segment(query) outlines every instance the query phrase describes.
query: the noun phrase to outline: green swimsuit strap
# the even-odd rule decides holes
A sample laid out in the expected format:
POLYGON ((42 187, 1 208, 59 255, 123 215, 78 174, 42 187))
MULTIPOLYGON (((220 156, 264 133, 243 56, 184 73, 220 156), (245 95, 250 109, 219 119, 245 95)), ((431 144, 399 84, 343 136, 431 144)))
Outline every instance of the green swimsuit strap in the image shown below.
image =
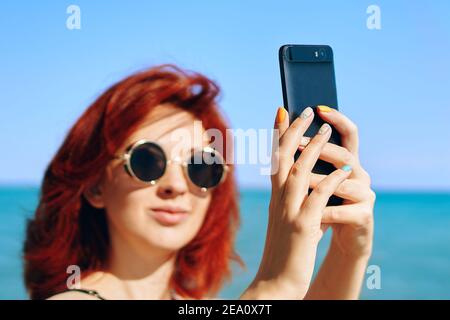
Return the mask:
MULTIPOLYGON (((75 289, 68 289, 62 292, 67 292, 74 291, 84 293, 89 295, 94 296, 101 300, 108 300, 104 298, 98 293, 98 292, 94 290, 81 289, 77 289, 73 288, 75 289)), ((178 300, 180 299, 173 291, 171 294, 171 300, 178 300)))
POLYGON ((107 300, 101 296, 98 292, 94 290, 81 289, 77 289, 73 288, 75 289, 69 289, 63 292, 67 292, 74 291, 83 293, 96 297, 101 300, 107 300))

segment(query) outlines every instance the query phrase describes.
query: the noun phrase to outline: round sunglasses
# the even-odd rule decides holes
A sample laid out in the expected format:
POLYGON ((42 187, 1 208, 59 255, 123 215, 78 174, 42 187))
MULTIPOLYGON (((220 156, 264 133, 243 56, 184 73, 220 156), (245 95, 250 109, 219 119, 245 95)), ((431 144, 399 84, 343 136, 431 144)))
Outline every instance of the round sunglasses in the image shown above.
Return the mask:
POLYGON ((173 159, 167 159, 165 152, 159 144, 146 140, 139 140, 128 147, 123 155, 115 157, 124 161, 124 169, 130 176, 139 181, 147 184, 154 185, 164 174, 168 165, 172 163, 177 163, 183 166, 185 173, 189 180, 203 192, 215 187, 223 182, 229 169, 220 153, 210 147, 206 147, 192 150, 188 159, 184 161, 177 157, 173 159))

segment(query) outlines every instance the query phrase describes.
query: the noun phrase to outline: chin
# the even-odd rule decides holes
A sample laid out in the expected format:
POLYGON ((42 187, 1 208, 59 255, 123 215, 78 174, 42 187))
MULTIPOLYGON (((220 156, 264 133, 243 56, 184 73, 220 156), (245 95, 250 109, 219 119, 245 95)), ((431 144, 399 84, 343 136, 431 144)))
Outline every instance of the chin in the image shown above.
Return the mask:
POLYGON ((146 240, 152 247, 156 247, 161 249, 173 251, 178 251, 189 243, 193 238, 196 235, 191 233, 190 231, 185 229, 183 230, 176 228, 169 228, 159 226, 161 227, 152 228, 152 230, 149 234, 151 235, 146 240))
POLYGON ((185 241, 181 239, 180 240, 176 239, 173 239, 169 241, 162 241, 161 239, 154 241, 148 241, 148 243, 151 247, 152 248, 157 248, 164 251, 175 252, 179 251, 181 249, 188 244, 189 241, 185 241))

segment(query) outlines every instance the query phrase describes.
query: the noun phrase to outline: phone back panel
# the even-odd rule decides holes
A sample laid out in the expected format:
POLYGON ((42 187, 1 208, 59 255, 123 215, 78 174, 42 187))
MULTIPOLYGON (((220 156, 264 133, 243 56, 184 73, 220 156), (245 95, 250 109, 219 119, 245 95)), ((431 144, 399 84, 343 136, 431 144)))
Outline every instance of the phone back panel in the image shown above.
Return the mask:
MULTIPOLYGON (((336 86, 333 58, 333 52, 331 47, 322 45, 283 45, 279 51, 279 57, 284 106, 288 109, 290 124, 300 115, 303 110, 309 106, 313 108, 315 114, 313 122, 306 132, 304 136, 311 137, 315 136, 320 127, 324 122, 317 113, 316 106, 323 105, 338 109, 336 86)), ((337 169, 331 164, 319 159, 313 169, 313 173, 324 174, 328 174, 337 169)), ((341 139, 339 134, 332 125, 332 133, 329 142, 341 145, 341 139)), ((333 195, 327 205, 338 205, 342 204, 342 199, 333 195)), ((299 150, 295 156, 295 161, 301 152, 299 150)))

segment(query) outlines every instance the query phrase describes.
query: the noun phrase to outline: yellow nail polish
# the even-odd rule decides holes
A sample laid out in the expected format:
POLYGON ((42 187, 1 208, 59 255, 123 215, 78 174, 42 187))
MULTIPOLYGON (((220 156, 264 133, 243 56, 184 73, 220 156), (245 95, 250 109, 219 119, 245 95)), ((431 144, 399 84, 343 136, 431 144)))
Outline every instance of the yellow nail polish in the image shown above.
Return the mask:
POLYGON ((316 107, 322 112, 331 112, 332 110, 333 109, 329 107, 324 105, 320 105, 316 107))
POLYGON ((286 111, 283 107, 279 107, 277 111, 276 119, 276 123, 282 123, 285 119, 286 115, 286 111))

